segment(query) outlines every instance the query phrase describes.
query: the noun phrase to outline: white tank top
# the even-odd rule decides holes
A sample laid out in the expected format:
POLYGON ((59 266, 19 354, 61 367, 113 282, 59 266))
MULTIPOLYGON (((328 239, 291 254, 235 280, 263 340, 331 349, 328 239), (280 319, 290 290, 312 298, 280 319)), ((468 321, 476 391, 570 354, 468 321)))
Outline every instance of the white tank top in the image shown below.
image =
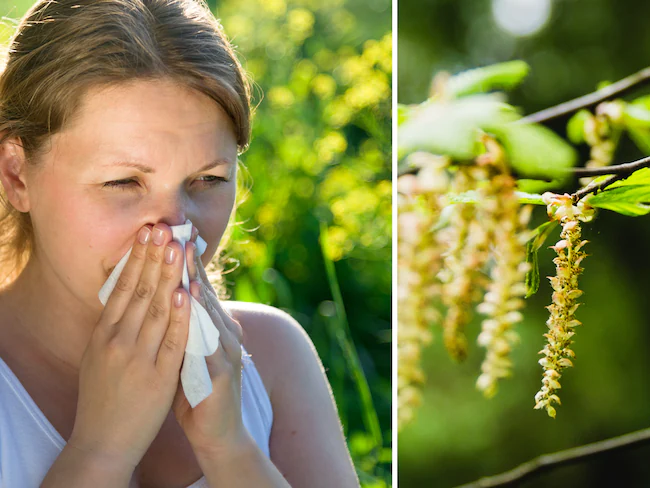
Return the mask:
MULTIPOLYGON (((0 357, 0 488, 38 488, 52 465, 64 447, 66 442, 46 417, 5 362, 0 357)), ((270 400, 257 370, 251 358, 242 345, 242 394, 241 403, 243 423, 262 451, 269 457, 269 440, 273 418, 270 400)), ((186 488, 208 488, 207 480, 203 477, 186 488)))

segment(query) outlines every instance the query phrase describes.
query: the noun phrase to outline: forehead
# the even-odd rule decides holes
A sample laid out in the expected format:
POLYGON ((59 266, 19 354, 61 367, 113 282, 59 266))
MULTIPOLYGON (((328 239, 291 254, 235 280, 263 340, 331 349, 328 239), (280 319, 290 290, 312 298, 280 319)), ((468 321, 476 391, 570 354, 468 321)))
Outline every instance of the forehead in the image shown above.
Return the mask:
POLYGON ((112 86, 92 87, 82 97, 78 111, 65 129, 55 136, 75 147, 77 151, 91 150, 95 152, 107 150, 126 151, 129 157, 140 157, 177 154, 190 150, 194 152, 206 152, 205 158, 214 157, 217 150, 219 156, 236 158, 237 150, 236 138, 232 121, 219 104, 206 95, 171 80, 139 80, 112 86))

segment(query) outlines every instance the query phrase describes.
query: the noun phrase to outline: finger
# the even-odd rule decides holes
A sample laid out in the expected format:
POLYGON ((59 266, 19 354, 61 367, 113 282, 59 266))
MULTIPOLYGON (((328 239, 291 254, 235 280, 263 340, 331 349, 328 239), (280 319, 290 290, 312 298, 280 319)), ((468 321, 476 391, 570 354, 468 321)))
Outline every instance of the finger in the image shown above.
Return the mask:
POLYGON ((184 392, 184 391, 181 379, 179 378, 175 395, 173 400, 171 409, 178 418, 182 418, 185 412, 190 411, 191 407, 184 392))
POLYGON ((196 256, 194 260, 195 266, 197 270, 197 275, 198 275, 195 279, 204 284, 209 292, 217 298, 217 294, 212 285, 206 271, 200 256, 196 256))
POLYGON ((179 242, 170 241, 165 250, 165 261, 162 267, 160 281, 155 294, 150 304, 143 324, 137 339, 138 347, 147 358, 154 361, 169 325, 170 315, 172 304, 172 295, 175 289, 182 285, 183 263, 182 257, 183 247, 179 242))
POLYGON ((223 322, 235 337, 236 340, 241 344, 243 340, 243 332, 240 324, 229 315, 223 308, 216 292, 212 286, 206 272, 202 262, 200 256, 196 256, 194 260, 193 260, 198 276, 196 280, 200 286, 200 292, 205 294, 205 298, 206 302, 212 305, 215 310, 221 317, 223 322))
POLYGON ((126 342, 135 342, 150 307, 151 302, 159 285, 161 270, 164 259, 165 246, 171 241, 171 231, 166 224, 156 224, 153 229, 151 241, 147 251, 144 267, 120 323, 120 328, 117 332, 126 342))
POLYGON ((188 267, 188 273, 190 281, 194 280, 196 276, 196 266, 194 261, 196 254, 196 240, 198 236, 198 229, 193 225, 190 240, 186 244, 186 260, 188 267))
POLYGON ((190 284, 190 292, 193 297, 205 308, 205 302, 200 292, 201 288, 201 283, 200 283, 196 281, 191 281, 190 284))
POLYGON ((122 317, 127 306, 131 299, 145 264, 148 246, 151 241, 152 228, 149 226, 145 226, 139 229, 128 260, 119 277, 115 287, 107 301, 101 317, 100 322, 104 322, 108 325, 112 326, 122 317))
POLYGON ((177 288, 174 292, 173 303, 170 314, 169 324, 159 348, 156 361, 156 366, 158 370, 162 375, 167 377, 179 374, 186 346, 189 329, 190 310, 189 297, 187 291, 182 288, 177 288), (182 296, 180 306, 177 296, 182 296))
MULTIPOLYGON (((214 305, 214 296, 205 291, 205 287, 194 281, 190 286, 192 294, 206 310, 220 333, 219 339, 228 358, 234 360, 241 356, 241 343, 231 329, 226 323, 229 317, 219 312, 214 305)), ((238 328, 240 324, 236 324, 238 328)))
POLYGON ((204 285, 200 289, 204 293, 203 298, 206 303, 206 310, 212 310, 219 315, 226 328, 229 330, 239 344, 243 343, 243 331, 240 323, 231 316, 224 308, 221 302, 216 295, 210 293, 210 289, 204 285))
MULTIPOLYGON (((211 284, 204 267, 200 256, 194 255, 194 260, 188 260, 188 267, 190 262, 194 263, 194 267, 197 271, 198 277, 195 279, 198 285, 199 294, 205 293, 205 301, 213 307, 220 316, 227 329, 232 333, 237 341, 241 344, 243 340, 243 332, 240 324, 231 317, 223 308, 214 289, 211 284)), ((207 306, 203 307, 207 310, 207 306)), ((194 281, 191 281, 191 286, 194 281)))
POLYGON ((186 257, 188 270, 189 280, 192 281, 197 279, 197 268, 195 260, 196 251, 196 247, 195 243, 191 242, 187 242, 186 247, 186 257))

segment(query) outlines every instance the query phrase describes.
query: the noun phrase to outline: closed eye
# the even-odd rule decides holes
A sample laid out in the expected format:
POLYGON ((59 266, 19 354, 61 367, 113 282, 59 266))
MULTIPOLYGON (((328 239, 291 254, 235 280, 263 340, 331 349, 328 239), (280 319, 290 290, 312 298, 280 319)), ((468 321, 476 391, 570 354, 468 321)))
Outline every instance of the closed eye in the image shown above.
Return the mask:
MULTIPOLYGON (((132 178, 128 179, 116 180, 107 182, 103 184, 103 188, 104 187, 114 188, 122 190, 134 189, 134 186, 130 184, 138 182, 132 178)), ((223 183, 230 181, 229 179, 223 177, 211 175, 206 175, 201 178, 213 178, 209 180, 202 180, 200 179, 196 180, 208 186, 216 186, 223 183)))

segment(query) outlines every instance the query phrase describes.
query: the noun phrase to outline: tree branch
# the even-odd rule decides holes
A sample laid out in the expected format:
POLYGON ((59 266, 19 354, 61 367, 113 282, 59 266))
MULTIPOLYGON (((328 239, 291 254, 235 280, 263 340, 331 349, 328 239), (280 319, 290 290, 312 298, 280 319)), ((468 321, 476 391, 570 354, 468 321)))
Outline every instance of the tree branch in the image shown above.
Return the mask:
MULTIPOLYGON (((599 103, 615 97, 621 96, 650 82, 650 66, 631 75, 594 92, 526 116, 514 123, 542 123, 552 119, 572 113, 584 108, 591 108, 599 103)), ((405 174, 416 174, 419 168, 406 167, 408 168, 399 168, 398 172, 398 176, 405 174)), ((576 174, 587 176, 595 176, 601 174, 611 174, 609 173, 579 173, 576 170, 576 174)))
POLYGON ((612 176, 598 183, 589 185, 579 190, 572 195, 574 202, 576 202, 585 196, 591 193, 596 193, 603 190, 614 182, 627 178, 633 173, 638 170, 646 167, 650 167, 650 157, 644 157, 644 158, 631 162, 617 165, 597 168, 572 168, 572 173, 578 176, 591 176, 612 175, 612 176))
MULTIPOLYGON (((636 171, 643 168, 650 167, 650 155, 635 161, 610 166, 594 168, 572 168, 567 171, 577 176, 589 177, 592 176, 613 175, 612 176, 598 183, 593 183, 579 190, 572 194, 573 201, 576 202, 590 193, 595 193, 602 191, 613 183, 628 177, 636 171)), ((399 176, 406 174, 417 174, 419 168, 415 167, 403 168, 399 176)))
POLYGON ((650 67, 648 67, 601 89, 591 93, 546 109, 540 111, 529 115, 519 120, 520 123, 542 123, 577 111, 584 108, 591 108, 600 103, 609 99, 621 96, 633 90, 650 82, 650 67))
POLYGON ((603 190, 610 185, 615 182, 625 178, 627 176, 614 175, 598 183, 593 183, 579 190, 571 195, 574 203, 579 201, 582 198, 591 193, 597 193, 603 190))
POLYGON ((637 170, 647 167, 650 167, 650 156, 649 156, 627 163, 603 167, 593 168, 571 168, 572 173, 578 176, 590 176, 613 175, 621 175, 628 176, 637 170))
POLYGON ((586 460, 597 455, 616 450, 634 447, 650 442, 650 427, 620 436, 550 454, 540 456, 520 465, 514 469, 498 475, 482 478, 471 483, 463 485, 456 488, 491 488, 511 485, 515 482, 519 483, 535 474, 562 466, 586 460))

